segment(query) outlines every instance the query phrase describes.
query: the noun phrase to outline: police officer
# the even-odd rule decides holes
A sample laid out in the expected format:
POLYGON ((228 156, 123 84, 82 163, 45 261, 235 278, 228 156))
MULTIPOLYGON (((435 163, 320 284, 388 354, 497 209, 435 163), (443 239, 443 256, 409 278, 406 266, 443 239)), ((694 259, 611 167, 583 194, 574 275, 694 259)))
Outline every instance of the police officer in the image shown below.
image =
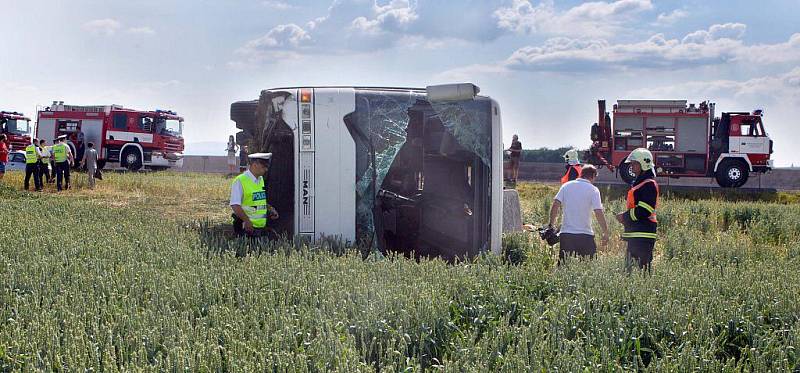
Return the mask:
POLYGON ((62 178, 65 180, 64 189, 70 189, 70 168, 74 163, 74 158, 70 148, 66 145, 65 141, 67 137, 65 134, 58 137, 58 143, 53 146, 53 155, 56 165, 56 182, 58 191, 62 191, 62 178))
POLYGON ((41 152, 36 144, 38 140, 34 139, 32 144, 29 144, 25 149, 25 155, 26 163, 24 185, 24 190, 29 190, 29 183, 31 176, 33 176, 35 189, 37 191, 42 191, 42 185, 39 165, 41 158, 41 152))
POLYGON ((230 205, 233 211, 234 229, 237 234, 254 237, 267 235, 267 217, 274 220, 279 218, 278 212, 267 203, 266 189, 264 178, 268 169, 271 153, 255 153, 248 155, 249 165, 247 170, 235 178, 231 186, 230 205))
POLYGON ((41 154, 41 158, 39 164, 42 184, 46 183, 44 182, 50 183, 52 178, 49 169, 51 158, 50 149, 46 144, 46 140, 40 138, 39 143, 39 149, 41 154))
POLYGON ((617 220, 624 225, 623 240, 627 241, 626 268, 629 272, 633 261, 637 262, 640 269, 646 269, 650 271, 656 237, 657 223, 656 212, 659 196, 659 188, 655 179, 654 160, 650 151, 644 148, 637 148, 629 154, 625 162, 630 164, 631 169, 637 176, 627 194, 627 211, 617 215, 617 220))
POLYGON ((569 149, 563 156, 565 160, 566 164, 566 173, 562 176, 561 180, 561 184, 577 179, 581 173, 582 166, 580 162, 578 151, 574 149, 569 149))

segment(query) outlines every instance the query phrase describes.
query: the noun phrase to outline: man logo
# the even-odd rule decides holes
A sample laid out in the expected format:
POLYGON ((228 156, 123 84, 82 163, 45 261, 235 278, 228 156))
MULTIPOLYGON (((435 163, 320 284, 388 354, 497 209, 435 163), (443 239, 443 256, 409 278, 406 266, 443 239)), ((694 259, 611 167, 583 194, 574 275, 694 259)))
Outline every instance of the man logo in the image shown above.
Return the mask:
POLYGON ((309 203, 309 184, 308 180, 304 180, 303 183, 303 203, 304 205, 308 205, 309 203))

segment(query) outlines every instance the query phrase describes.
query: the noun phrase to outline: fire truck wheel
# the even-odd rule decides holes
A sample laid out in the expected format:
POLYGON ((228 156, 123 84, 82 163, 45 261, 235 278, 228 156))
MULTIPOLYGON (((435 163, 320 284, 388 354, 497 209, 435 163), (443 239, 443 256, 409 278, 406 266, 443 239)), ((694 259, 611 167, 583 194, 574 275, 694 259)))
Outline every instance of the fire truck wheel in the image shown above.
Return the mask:
POLYGON ((138 170, 142 167, 142 163, 141 154, 136 148, 131 147, 131 148, 125 150, 124 154, 123 154, 121 159, 123 164, 122 166, 126 168, 130 171, 134 171, 138 170))
POLYGON ((715 177, 718 183, 721 187, 732 188, 742 187, 746 182, 749 176, 749 171, 746 163, 740 160, 725 160, 720 165, 717 170, 715 177))
POLYGON ((636 175, 635 175, 630 167, 629 163, 622 162, 619 166, 618 171, 620 176, 623 180, 625 183, 629 184, 633 183, 636 179, 636 175))

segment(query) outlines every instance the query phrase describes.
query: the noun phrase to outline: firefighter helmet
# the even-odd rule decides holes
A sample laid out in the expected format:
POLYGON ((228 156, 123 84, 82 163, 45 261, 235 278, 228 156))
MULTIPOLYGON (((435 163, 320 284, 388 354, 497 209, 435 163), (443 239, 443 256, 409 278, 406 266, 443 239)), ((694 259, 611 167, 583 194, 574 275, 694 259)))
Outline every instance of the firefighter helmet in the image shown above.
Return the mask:
POLYGON ((624 163, 629 163, 634 161, 639 163, 643 171, 651 170, 654 166, 654 162, 652 154, 650 151, 644 148, 637 148, 630 153, 626 159, 624 163))
POLYGON ((573 149, 569 149, 563 156, 565 161, 566 162, 570 165, 576 165, 580 163, 579 155, 577 150, 573 149))

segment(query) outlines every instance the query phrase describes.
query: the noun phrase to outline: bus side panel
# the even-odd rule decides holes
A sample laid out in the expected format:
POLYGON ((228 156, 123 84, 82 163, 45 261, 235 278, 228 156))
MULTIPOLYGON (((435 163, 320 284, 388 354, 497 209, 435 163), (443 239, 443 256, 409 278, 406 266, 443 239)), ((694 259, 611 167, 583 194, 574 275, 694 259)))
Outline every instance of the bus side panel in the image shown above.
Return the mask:
POLYGON ((355 242, 356 186, 356 173, 355 169, 356 157, 355 143, 343 120, 344 116, 355 111, 355 93, 353 89, 314 89, 313 132, 315 181, 314 188, 314 219, 315 237, 326 236, 337 236, 349 242, 355 242))
POLYGON ((494 254, 501 255, 502 245, 503 197, 503 161, 502 124, 499 106, 497 102, 492 99, 492 124, 491 179, 491 220, 490 243, 491 250, 494 254))

